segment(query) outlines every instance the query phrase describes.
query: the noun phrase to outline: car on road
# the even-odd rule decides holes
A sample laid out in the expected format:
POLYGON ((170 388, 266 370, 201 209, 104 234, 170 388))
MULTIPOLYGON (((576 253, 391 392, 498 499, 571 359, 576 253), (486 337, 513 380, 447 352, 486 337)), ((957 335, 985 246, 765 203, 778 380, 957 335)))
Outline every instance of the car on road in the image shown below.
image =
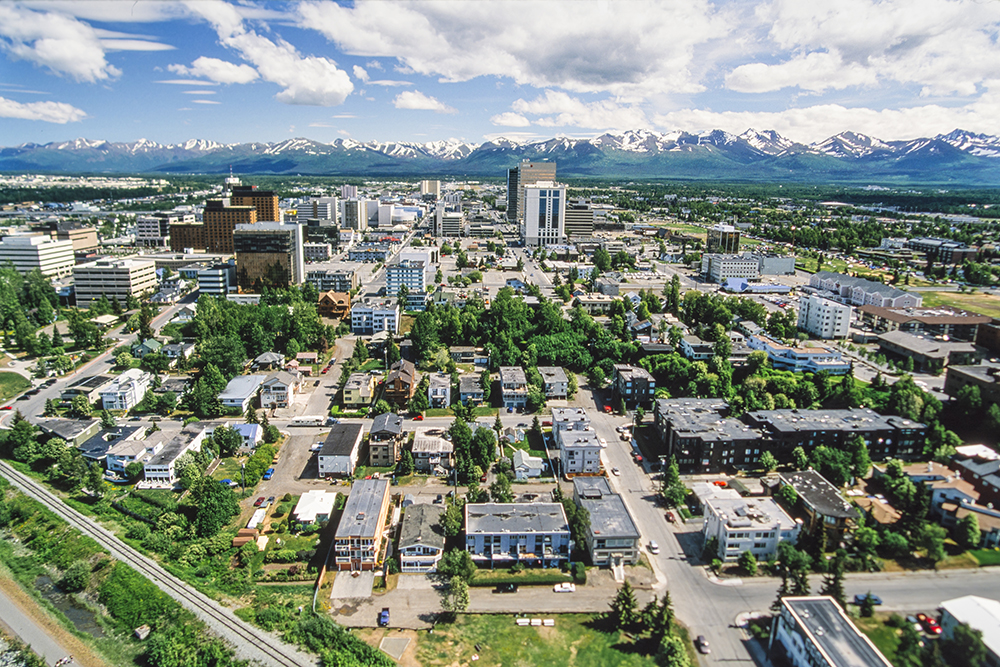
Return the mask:
POLYGON ((11 405, 5 405, 1 407, 0 406, 0 410, 11 410, 13 409, 11 405))
POLYGON ((650 541, 648 545, 648 550, 649 548, 650 553, 656 555, 660 553, 660 549, 656 541, 650 541))
POLYGON ((619 468, 615 467, 614 466, 611 470, 611 473, 616 476, 620 476, 620 472, 619 468))
POLYGON ((710 645, 708 641, 703 635, 699 635, 695 641, 695 645, 697 649, 701 654, 706 655, 711 653, 710 645))
POLYGON ((870 593, 866 594, 859 594, 854 596, 853 603, 856 605, 860 606, 864 604, 868 596, 872 597, 871 598, 871 603, 874 605, 882 605, 882 599, 877 595, 870 593))
POLYGON ((383 608, 379 614, 378 625, 381 627, 388 627, 389 623, 389 608, 383 608))
POLYGON ((418 414, 413 417, 414 422, 415 421, 422 421, 424 420, 424 416, 422 414, 418 414))
POLYGON ((265 501, 265 497, 261 496, 263 497, 258 497, 255 501, 253 505, 255 507, 260 507, 265 501))
POLYGON ((545 427, 552 427, 552 423, 550 420, 546 420, 542 422, 542 426, 545 427))
POLYGON ((622 433, 628 431, 631 426, 631 424, 622 424, 618 426, 617 425, 616 430, 617 432, 622 433))
POLYGON ((500 583, 493 589, 493 593, 516 593, 518 590, 518 584, 514 583, 500 583))
POLYGON ((608 414, 612 413, 612 409, 610 405, 604 405, 603 407, 603 411, 608 414))
POLYGON ((437 504, 443 503, 443 495, 439 494, 438 494, 432 503, 437 504))
POLYGON ((665 516, 666 520, 671 523, 676 523, 676 518, 673 512, 668 510, 665 514, 665 516))
POLYGON ((262 477, 265 480, 270 480, 272 477, 274 473, 274 468, 268 468, 264 473, 262 477))
POLYGON ((480 483, 482 483, 486 482, 488 477, 487 474, 483 474, 479 479, 480 483))
POLYGON ((553 591, 557 593, 569 592, 570 593, 575 592, 576 588, 574 583, 568 582, 563 582, 554 585, 553 591))
POLYGON ((631 434, 626 431, 626 432, 621 433, 620 438, 620 440, 627 442, 631 440, 631 434))

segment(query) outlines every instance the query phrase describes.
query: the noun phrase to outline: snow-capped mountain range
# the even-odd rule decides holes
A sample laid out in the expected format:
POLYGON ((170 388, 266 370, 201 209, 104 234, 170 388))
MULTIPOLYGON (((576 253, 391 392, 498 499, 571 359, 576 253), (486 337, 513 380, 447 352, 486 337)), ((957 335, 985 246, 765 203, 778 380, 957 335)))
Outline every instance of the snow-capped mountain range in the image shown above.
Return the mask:
POLYGON ((748 130, 738 135, 719 130, 701 132, 636 130, 608 133, 589 139, 558 137, 538 142, 499 138, 479 144, 450 140, 424 143, 406 142, 360 142, 344 138, 327 143, 300 137, 273 143, 245 143, 229 144, 194 139, 178 144, 163 144, 143 138, 130 144, 86 139, 0 148, 0 171, 221 173, 232 169, 241 173, 281 173, 345 175, 468 175, 500 177, 521 159, 550 159, 558 162, 558 173, 567 177, 628 177, 725 179, 846 180, 881 178, 934 182, 996 183, 1000 172, 1000 137, 958 130, 933 137, 891 142, 849 131, 812 144, 799 144, 773 131, 748 130))

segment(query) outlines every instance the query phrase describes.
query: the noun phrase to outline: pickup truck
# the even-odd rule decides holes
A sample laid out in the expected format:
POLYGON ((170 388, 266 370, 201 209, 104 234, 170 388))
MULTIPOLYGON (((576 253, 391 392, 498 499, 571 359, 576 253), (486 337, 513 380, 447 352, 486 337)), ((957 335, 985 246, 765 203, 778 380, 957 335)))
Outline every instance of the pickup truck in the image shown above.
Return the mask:
POLYGON ((380 627, 388 627, 389 623, 389 608, 383 608, 379 615, 378 623, 380 627))

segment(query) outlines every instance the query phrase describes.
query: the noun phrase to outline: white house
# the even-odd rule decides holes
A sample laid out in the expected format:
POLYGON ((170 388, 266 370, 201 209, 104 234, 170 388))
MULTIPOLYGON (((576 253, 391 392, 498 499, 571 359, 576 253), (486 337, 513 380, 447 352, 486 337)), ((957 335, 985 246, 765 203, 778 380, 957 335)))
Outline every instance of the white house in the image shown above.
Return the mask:
POLYGON ((451 392, 451 378, 449 374, 439 372, 429 376, 428 397, 430 408, 448 408, 451 404, 450 396, 451 392))
POLYGON ((767 560, 776 553, 778 543, 785 541, 795 542, 802 527, 801 521, 792 519, 772 498, 721 497, 705 499, 705 519, 703 531, 706 541, 714 537, 719 541, 719 558, 726 562, 736 561, 744 551, 749 551, 760 561, 767 560))
POLYGON ((158 485, 171 486, 176 482, 175 465, 178 459, 189 451, 200 451, 202 443, 206 435, 207 429, 187 427, 171 440, 163 444, 162 448, 144 463, 144 475, 146 482, 158 485))
POLYGON ((543 384, 543 392, 548 399, 565 399, 568 395, 568 388, 569 384, 567 375, 563 368, 559 367, 547 367, 539 366, 537 369, 542 378, 543 384))
POLYGON ((516 479, 521 480, 540 477, 546 465, 542 458, 529 455, 526 451, 518 449, 514 453, 512 459, 512 464, 516 479))
POLYGON ((294 375, 285 371, 277 371, 269 375, 262 383, 260 399, 261 407, 265 409, 276 408, 285 408, 294 402, 295 394, 300 384, 299 379, 294 375))
POLYGON ((129 410, 142 400, 152 381, 152 375, 140 369, 133 368, 126 371, 112 381, 113 382, 100 393, 103 409, 125 411, 129 410))
POLYGON ((262 375, 235 376, 218 397, 223 407, 237 408, 245 412, 248 406, 252 401, 267 376, 262 375))
POLYGON ((320 477, 329 478, 336 476, 348 477, 353 474, 357 462, 363 434, 363 425, 359 423, 342 423, 333 426, 322 447, 318 454, 318 468, 320 477))
POLYGON ((337 492, 321 490, 309 490, 302 494, 292 513, 298 522, 305 524, 310 524, 329 520, 338 496, 337 492))
POLYGON ((399 551, 401 563, 401 571, 405 573, 424 572, 434 572, 443 554, 445 543, 445 537, 439 520, 444 509, 427 504, 411 504, 405 510, 401 524, 399 542, 399 551))

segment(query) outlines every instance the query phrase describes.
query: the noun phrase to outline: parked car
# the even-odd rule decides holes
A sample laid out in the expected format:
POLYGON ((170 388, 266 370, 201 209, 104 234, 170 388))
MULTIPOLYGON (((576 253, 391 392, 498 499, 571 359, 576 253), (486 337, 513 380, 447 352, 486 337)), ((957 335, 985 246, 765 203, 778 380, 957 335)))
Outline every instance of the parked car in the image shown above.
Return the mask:
POLYGON ((938 635, 942 634, 942 629, 939 623, 934 617, 921 613, 915 617, 919 624, 926 633, 932 635, 938 635))
POLYGON ((641 464, 643 460, 643 457, 639 454, 634 454, 634 461, 639 464, 641 464))
POLYGON ((274 468, 268 468, 264 473, 262 478, 265 480, 270 480, 272 477, 274 473, 274 468))
POLYGON ((616 430, 617 432, 622 433, 630 429, 631 424, 622 424, 618 426, 617 425, 616 430))
POLYGON ((378 623, 380 627, 388 627, 389 623, 389 608, 383 608, 379 615, 378 623))
POLYGON ((269 506, 274 504, 275 500, 275 496, 271 496, 267 499, 266 504, 269 506))
POLYGON ((660 549, 656 541, 650 541, 648 546, 649 552, 655 555, 660 554, 660 549))
POLYGON ((497 585, 497 587, 493 589, 493 593, 516 593, 518 589, 518 584, 514 583, 502 583, 497 585))
POLYGON ((443 496, 439 493, 434 500, 433 503, 438 504, 443 503, 443 496))
POLYGON ((672 511, 667 511, 665 515, 667 521, 671 523, 675 523, 676 522, 676 518, 672 511))
POLYGON ((255 507, 260 507, 265 501, 265 497, 258 497, 255 501, 253 505, 255 507))
POLYGON ((574 583, 568 582, 564 582, 555 584, 553 590, 557 593, 569 592, 570 593, 575 592, 576 588, 574 583))
POLYGON ((703 635, 699 635, 695 641, 695 645, 698 651, 702 654, 706 655, 711 652, 710 646, 708 641, 703 635))
POLYGON ((424 416, 422 414, 418 414, 413 417, 414 422, 415 421, 422 421, 424 420, 424 416))
POLYGON ((1 407, 0 406, 0 410, 12 410, 12 406, 10 405, 5 405, 1 407))
POLYGON ((611 470, 611 473, 616 476, 620 476, 620 472, 619 468, 615 467, 614 466, 611 470))
MULTIPOLYGON (((878 596, 874 594, 869 593, 867 594, 859 594, 854 596, 853 603, 856 605, 860 606, 864 604, 866 599, 870 594, 871 598, 872 605, 882 605, 882 599, 878 596)), ((918 619, 919 621, 919 614, 918 619)))

